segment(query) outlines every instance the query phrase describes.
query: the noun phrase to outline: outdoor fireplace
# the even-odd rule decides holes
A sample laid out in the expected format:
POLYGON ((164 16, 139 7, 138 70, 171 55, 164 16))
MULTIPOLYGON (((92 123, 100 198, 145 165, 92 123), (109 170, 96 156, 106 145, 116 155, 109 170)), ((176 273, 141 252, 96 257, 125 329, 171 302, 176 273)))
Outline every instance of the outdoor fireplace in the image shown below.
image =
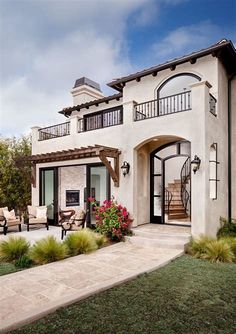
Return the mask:
POLYGON ((78 190, 66 190, 66 204, 67 208, 69 206, 79 206, 80 204, 80 191, 78 190))

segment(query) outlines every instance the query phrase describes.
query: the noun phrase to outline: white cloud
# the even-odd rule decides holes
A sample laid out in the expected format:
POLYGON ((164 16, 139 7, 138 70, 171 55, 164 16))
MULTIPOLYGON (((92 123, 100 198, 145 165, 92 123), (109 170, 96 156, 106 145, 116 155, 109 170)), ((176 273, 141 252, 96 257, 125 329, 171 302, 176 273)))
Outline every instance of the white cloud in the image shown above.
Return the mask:
POLYGON ((217 26, 208 21, 206 21, 195 25, 185 26, 179 28, 175 30, 170 32, 164 39, 157 43, 152 46, 152 51, 154 52, 155 56, 158 61, 162 61, 171 58, 184 55, 186 53, 196 51, 200 49, 209 45, 219 30, 217 26))
POLYGON ((0 133, 6 135, 21 133, 29 130, 30 126, 51 124, 64 120, 56 112, 64 107, 73 104, 69 92, 77 78, 85 75, 102 84, 110 80, 115 76, 119 76, 128 73, 132 68, 127 55, 127 46, 125 35, 129 15, 135 11, 139 16, 153 0, 107 0, 97 1, 93 0, 83 1, 64 0, 54 1, 14 1, 14 12, 8 1, 1 1, 2 13, 2 28, 1 39, 5 41, 4 48, 0 61, 1 76, 0 125, 0 133))

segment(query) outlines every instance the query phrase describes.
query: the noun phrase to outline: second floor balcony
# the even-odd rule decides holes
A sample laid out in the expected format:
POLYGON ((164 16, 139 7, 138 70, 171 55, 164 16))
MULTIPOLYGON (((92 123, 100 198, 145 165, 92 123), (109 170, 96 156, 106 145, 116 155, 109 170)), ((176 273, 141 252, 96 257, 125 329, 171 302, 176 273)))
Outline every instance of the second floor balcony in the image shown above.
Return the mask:
MULTIPOLYGON (((123 105, 92 113, 85 114, 82 118, 77 117, 67 122, 39 129, 38 140, 41 141, 61 137, 67 136, 71 134, 86 132, 106 128, 123 124, 123 105)), ((134 103, 133 116, 133 120, 135 122, 167 115, 175 114, 181 112, 192 110, 192 91, 185 91, 178 94, 168 96, 153 100, 140 103, 134 103)), ((217 116, 216 111, 216 98, 210 94, 208 95, 209 103, 208 111, 215 116, 217 116)))
POLYGON ((185 91, 185 92, 173 95, 168 96, 153 100, 141 103, 135 105, 134 114, 134 121, 140 121, 146 119, 167 115, 175 113, 180 112, 186 111, 191 109, 191 91, 185 91))

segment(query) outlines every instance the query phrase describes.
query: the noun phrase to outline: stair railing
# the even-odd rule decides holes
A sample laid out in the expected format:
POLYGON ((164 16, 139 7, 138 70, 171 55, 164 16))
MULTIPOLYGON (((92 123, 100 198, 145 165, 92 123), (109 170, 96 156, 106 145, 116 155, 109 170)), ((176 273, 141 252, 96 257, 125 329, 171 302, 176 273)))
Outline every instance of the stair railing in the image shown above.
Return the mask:
POLYGON ((186 214, 187 212, 188 204, 190 201, 190 193, 187 191, 186 186, 186 185, 190 179, 191 171, 191 164, 190 157, 188 157, 184 163, 181 169, 180 175, 181 185, 181 200, 186 214))
POLYGON ((165 213, 169 214, 171 200, 172 200, 173 195, 166 187, 165 190, 165 213), (167 211, 166 209, 167 207, 167 211))

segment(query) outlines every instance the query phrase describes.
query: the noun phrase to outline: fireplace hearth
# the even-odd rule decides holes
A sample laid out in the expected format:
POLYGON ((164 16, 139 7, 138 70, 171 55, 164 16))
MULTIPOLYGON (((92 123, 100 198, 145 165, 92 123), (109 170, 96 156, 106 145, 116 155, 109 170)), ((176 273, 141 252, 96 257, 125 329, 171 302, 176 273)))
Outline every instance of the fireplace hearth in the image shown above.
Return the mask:
POLYGON ((80 204, 80 191, 78 190, 66 190, 66 205, 67 207, 72 206, 79 206, 80 204))

